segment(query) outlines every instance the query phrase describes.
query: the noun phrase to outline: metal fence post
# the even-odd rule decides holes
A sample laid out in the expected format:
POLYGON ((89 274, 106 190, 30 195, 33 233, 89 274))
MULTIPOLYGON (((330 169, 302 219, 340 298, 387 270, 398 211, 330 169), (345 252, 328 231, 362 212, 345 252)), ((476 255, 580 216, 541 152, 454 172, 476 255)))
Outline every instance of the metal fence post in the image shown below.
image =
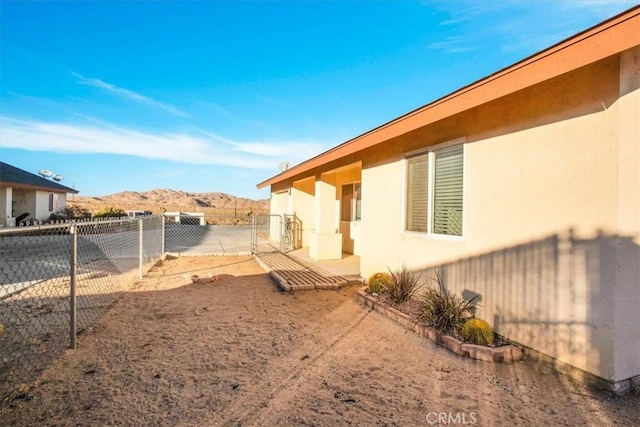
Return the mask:
POLYGON ((165 243, 166 235, 165 237, 166 231, 166 218, 164 214, 160 217, 162 218, 161 223, 161 256, 164 255, 165 251, 165 243))
POLYGON ((69 348, 76 349, 77 312, 77 251, 78 241, 76 224, 71 224, 69 230, 71 238, 70 272, 70 330, 70 341, 69 348))
POLYGON ((284 233, 285 233, 284 220, 283 222, 284 215, 280 216, 278 216, 280 223, 280 252, 284 252, 284 242, 285 238, 284 233))
POLYGON ((142 279, 143 275, 143 251, 144 247, 143 236, 144 230, 143 219, 139 219, 139 279, 142 279))

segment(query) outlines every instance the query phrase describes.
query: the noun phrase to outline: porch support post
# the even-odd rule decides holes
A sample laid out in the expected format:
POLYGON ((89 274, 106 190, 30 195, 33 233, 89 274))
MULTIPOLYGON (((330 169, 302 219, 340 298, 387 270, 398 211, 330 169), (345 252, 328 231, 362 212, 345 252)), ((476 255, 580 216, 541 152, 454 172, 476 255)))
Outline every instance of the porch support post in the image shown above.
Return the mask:
POLYGON ((340 259, 342 255, 342 237, 339 231, 338 215, 339 203, 335 181, 335 174, 325 174, 316 178, 315 187, 315 198, 314 203, 315 209, 314 228, 314 232, 310 233, 309 252, 310 257, 315 260, 336 259, 340 259))
POLYGON ((11 187, 3 187, 0 191, 0 195, 2 198, 0 201, 0 225, 7 226, 14 225, 12 211, 12 200, 13 200, 11 187))

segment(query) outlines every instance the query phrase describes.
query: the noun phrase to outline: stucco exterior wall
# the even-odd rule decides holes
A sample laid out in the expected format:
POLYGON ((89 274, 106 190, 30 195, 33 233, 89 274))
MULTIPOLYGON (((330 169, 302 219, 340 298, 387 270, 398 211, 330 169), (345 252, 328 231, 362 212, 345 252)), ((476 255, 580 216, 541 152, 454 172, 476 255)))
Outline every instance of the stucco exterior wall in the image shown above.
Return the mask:
POLYGON ((315 194, 315 176, 307 179, 295 182, 293 185, 292 201, 293 205, 292 209, 301 222, 302 230, 302 243, 303 247, 308 247, 309 236, 315 229, 314 227, 315 219, 314 198, 315 194))
POLYGON ((428 276, 432 267, 440 266, 450 287, 459 293, 472 292, 481 295, 479 316, 489 320, 499 333, 574 366, 613 382, 640 375, 640 342, 637 334, 640 318, 636 309, 640 302, 639 245, 640 241, 638 189, 640 184, 640 134, 638 130, 639 86, 636 80, 638 48, 498 100, 401 137, 365 154, 362 173, 363 207, 361 272, 364 277, 406 263, 428 276), (464 158, 464 231, 462 237, 431 236, 403 231, 405 186, 403 153, 461 137, 466 139, 464 158))
MULTIPOLYGON (((292 199, 290 190, 286 190, 271 194, 270 205, 270 215, 277 215, 281 216, 285 214, 290 214, 292 211, 292 199)), ((269 239, 275 242, 280 242, 281 238, 283 224, 282 223, 282 219, 270 218, 269 225, 269 239)))
POLYGON ((32 191, 18 189, 14 189, 12 193, 14 198, 12 199, 14 216, 17 217, 24 213, 28 212, 33 217, 37 217, 36 203, 37 197, 34 197, 34 192, 32 191))

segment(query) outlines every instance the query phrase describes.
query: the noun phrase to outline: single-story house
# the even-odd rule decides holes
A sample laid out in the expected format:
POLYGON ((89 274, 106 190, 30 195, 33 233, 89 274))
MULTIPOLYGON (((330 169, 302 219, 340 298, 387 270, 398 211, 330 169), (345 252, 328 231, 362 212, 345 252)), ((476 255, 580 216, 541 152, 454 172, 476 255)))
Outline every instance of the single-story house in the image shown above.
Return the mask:
POLYGON ((28 213, 30 218, 41 220, 47 220, 52 213, 64 210, 66 206, 67 194, 77 194, 78 191, 42 177, 28 172, 0 161, 0 226, 16 226, 16 217, 28 213))
POLYGON ((593 378, 602 379, 619 392, 640 379, 640 131, 640 7, 635 7, 538 53, 352 139, 258 184, 258 188, 271 187, 271 214, 296 214, 303 226, 303 243, 314 260, 340 258, 343 251, 359 255, 362 277, 406 264, 429 279, 437 269, 451 290, 480 297, 478 316, 488 320, 498 333, 593 378))

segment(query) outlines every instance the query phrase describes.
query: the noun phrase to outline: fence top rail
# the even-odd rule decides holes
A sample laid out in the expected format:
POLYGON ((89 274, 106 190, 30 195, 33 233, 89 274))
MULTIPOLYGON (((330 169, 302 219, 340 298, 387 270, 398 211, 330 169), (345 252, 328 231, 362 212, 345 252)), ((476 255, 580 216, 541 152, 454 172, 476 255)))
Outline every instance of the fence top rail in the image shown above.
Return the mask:
POLYGON ((64 224, 52 224, 40 225, 28 226, 8 227, 4 227, 0 228, 0 235, 5 234, 12 234, 23 233, 32 231, 49 230, 69 228, 72 223, 66 223, 64 224))
POLYGON ((62 229, 70 228, 72 224, 83 227, 94 225, 99 225, 119 223, 125 223, 162 217, 160 216, 146 216, 142 217, 137 217, 133 218, 129 217, 125 217, 110 219, 104 219, 88 221, 81 220, 77 221, 72 220, 67 222, 62 223, 27 226, 4 227, 0 227, 0 235, 7 234, 15 234, 36 231, 62 229))

